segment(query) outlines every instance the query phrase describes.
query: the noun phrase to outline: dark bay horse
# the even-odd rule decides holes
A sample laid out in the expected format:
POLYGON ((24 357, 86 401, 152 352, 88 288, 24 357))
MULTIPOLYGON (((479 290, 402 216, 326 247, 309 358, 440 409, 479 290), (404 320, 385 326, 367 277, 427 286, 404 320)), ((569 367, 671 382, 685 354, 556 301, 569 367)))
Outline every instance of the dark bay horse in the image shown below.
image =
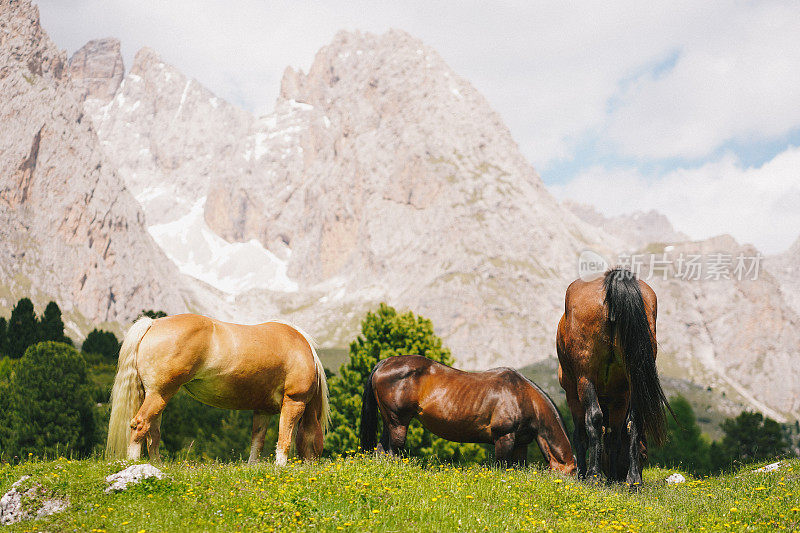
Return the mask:
POLYGON ((404 447, 408 426, 413 418, 419 419, 423 426, 440 437, 451 441, 494 444, 496 459, 504 463, 522 464, 526 462, 528 445, 535 440, 551 468, 572 475, 576 468, 571 446, 558 410, 552 401, 539 387, 512 368, 499 368, 481 372, 464 372, 417 355, 388 357, 377 364, 367 380, 363 395, 360 436, 362 450, 370 451, 376 448, 378 411, 383 419, 383 433, 379 449, 395 455, 404 447))
POLYGON ((269 416, 280 413, 276 460, 277 464, 286 464, 293 434, 301 458, 315 458, 321 456, 324 436, 329 421, 328 390, 324 370, 310 338, 296 327, 282 322, 268 322, 257 325, 232 324, 193 314, 181 314, 154 320, 144 317, 136 321, 124 338, 118 361, 118 368, 112 391, 112 403, 106 452, 106 457, 138 460, 145 439, 151 460, 158 460, 161 415, 167 403, 181 387, 199 401, 219 408, 254 410, 250 463, 257 461, 263 447, 269 416))
POLYGON ((575 425, 574 444, 579 476, 598 480, 602 470, 608 481, 625 481, 634 489, 641 485, 642 461, 646 457, 647 441, 658 445, 664 441, 666 430, 665 406, 670 408, 661 387, 656 368, 656 330, 657 298, 652 288, 627 269, 615 268, 593 281, 576 280, 567 288, 564 314, 559 322, 556 343, 559 362, 559 380, 565 392, 575 425))

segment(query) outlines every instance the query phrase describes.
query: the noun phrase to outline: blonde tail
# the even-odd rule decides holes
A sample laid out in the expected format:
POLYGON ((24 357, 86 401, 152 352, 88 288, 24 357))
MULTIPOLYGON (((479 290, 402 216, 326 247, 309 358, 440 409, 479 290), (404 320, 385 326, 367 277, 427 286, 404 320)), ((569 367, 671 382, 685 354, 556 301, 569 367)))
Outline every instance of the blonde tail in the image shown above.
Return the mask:
POLYGON ((140 388, 141 386, 136 361, 136 355, 141 340, 153 323, 153 319, 146 317, 141 317, 131 327, 125 336, 119 353, 117 372, 114 382, 111 397, 112 408, 109 422, 106 455, 107 460, 126 458, 130 435, 130 423, 141 405, 140 388))
POLYGON ((313 345, 311 345, 316 367, 319 390, 321 397, 322 405, 320 417, 320 422, 322 426, 323 436, 327 433, 330 423, 330 418, 329 395, 326 376, 324 368, 316 352, 316 350, 313 345))

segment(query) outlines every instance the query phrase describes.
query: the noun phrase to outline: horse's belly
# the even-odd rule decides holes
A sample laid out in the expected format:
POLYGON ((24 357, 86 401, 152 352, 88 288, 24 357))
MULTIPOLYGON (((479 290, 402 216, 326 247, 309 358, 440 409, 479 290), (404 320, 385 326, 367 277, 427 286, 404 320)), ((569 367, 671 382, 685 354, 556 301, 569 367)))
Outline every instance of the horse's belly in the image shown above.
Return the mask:
POLYGON ((488 423, 485 424, 471 420, 454 420, 450 419, 446 420, 434 415, 422 413, 418 417, 423 426, 436 435, 442 438, 450 441, 466 443, 492 443, 492 438, 491 429, 488 423))
POLYGON ((196 378, 183 386, 191 396, 201 402, 218 408, 244 410, 260 410, 270 412, 280 412, 283 396, 283 390, 275 384, 271 383, 266 379, 261 379, 257 376, 246 379, 228 378, 217 376, 212 379, 202 378, 196 378))

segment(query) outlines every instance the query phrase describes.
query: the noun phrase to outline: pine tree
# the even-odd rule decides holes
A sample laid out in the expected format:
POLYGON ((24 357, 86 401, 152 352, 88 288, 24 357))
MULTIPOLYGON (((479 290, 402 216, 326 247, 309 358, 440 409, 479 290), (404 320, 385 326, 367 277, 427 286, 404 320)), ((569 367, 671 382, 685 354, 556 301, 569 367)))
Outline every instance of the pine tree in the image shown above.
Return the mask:
POLYGON ((0 317, 0 358, 7 354, 6 353, 7 327, 7 322, 5 317, 0 317))
POLYGON ((10 461, 12 455, 10 447, 12 443, 11 420, 11 407, 9 390, 13 363, 11 359, 7 357, 0 357, 0 461, 10 461))
POLYGON ((690 403, 682 396, 671 398, 670 403, 677 421, 671 417, 667 416, 668 430, 667 438, 663 446, 648 450, 649 459, 651 463, 667 467, 675 467, 680 466, 696 474, 708 473, 711 468, 709 454, 710 444, 703 439, 701 431, 690 403))
POLYGON ((158 311, 152 310, 142 310, 141 314, 137 318, 144 316, 154 319, 156 319, 168 316, 166 312, 159 310, 158 311))
POLYGON ((118 358, 120 347, 120 343, 114 334, 109 331, 101 330, 94 328, 87 336, 82 345, 81 350, 85 353, 101 354, 105 359, 114 361, 118 358))
POLYGON ((7 355, 16 359, 20 358, 28 347, 36 342, 38 331, 37 321, 33 304, 29 298, 21 298, 13 309, 8 323, 6 345, 7 355))
POLYGON ((729 462, 749 462, 778 457, 788 452, 789 445, 779 423, 768 417, 764 417, 761 413, 744 411, 734 419, 727 419, 721 426, 725 434, 719 446, 722 456, 729 462))
POLYGON ((21 458, 27 458, 29 453, 35 456, 73 454, 84 456, 90 454, 97 439, 95 421, 84 359, 73 347, 63 343, 41 342, 28 348, 22 358, 15 363, 9 389, 12 437, 11 449, 21 458))
MULTIPOLYGON (((339 375, 330 379, 331 425, 332 429, 326 437, 325 447, 326 453, 354 453, 359 445, 358 437, 361 413, 362 395, 366 380, 377 362, 390 356, 414 354, 423 355, 433 360, 449 365, 454 362, 449 350, 443 346, 440 338, 434 334, 432 322, 411 312, 399 315, 394 308, 382 303, 375 312, 368 312, 362 323, 360 336, 350 344, 349 362, 342 366, 339 375)), ((435 456, 444 461, 479 462, 486 457, 485 449, 480 445, 455 443, 436 437, 414 420, 407 434, 406 449, 409 455, 426 458, 435 456)))
POLYGON ((61 310, 55 302, 50 301, 39 321, 39 331, 38 340, 43 341, 63 342, 71 345, 73 341, 64 335, 64 325, 61 310))

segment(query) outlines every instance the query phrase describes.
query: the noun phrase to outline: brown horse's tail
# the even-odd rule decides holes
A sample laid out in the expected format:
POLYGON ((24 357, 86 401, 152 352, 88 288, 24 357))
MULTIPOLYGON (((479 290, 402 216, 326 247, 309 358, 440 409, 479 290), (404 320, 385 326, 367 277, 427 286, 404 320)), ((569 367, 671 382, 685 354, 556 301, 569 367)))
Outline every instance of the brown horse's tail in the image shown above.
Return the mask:
POLYGON ((362 451, 369 452, 375 449, 377 442, 378 416, 378 406, 373 387, 373 377, 379 365, 376 365, 367 379, 362 397, 362 404, 360 428, 360 444, 362 451))
POLYGON ((608 311, 608 319, 614 335, 620 344, 630 384, 631 394, 631 408, 639 419, 644 430, 653 444, 658 445, 663 443, 666 436, 666 418, 664 407, 670 408, 659 381, 655 360, 655 348, 639 283, 634 273, 627 269, 616 268, 607 272, 604 279, 605 301, 608 311))
POLYGON ((142 401, 141 386, 136 360, 137 351, 141 340, 153 323, 153 319, 145 316, 136 321, 125 336, 119 353, 117 371, 111 394, 111 411, 108 429, 108 436, 106 450, 106 459, 118 459, 126 457, 131 433, 130 423, 141 406, 142 401))

